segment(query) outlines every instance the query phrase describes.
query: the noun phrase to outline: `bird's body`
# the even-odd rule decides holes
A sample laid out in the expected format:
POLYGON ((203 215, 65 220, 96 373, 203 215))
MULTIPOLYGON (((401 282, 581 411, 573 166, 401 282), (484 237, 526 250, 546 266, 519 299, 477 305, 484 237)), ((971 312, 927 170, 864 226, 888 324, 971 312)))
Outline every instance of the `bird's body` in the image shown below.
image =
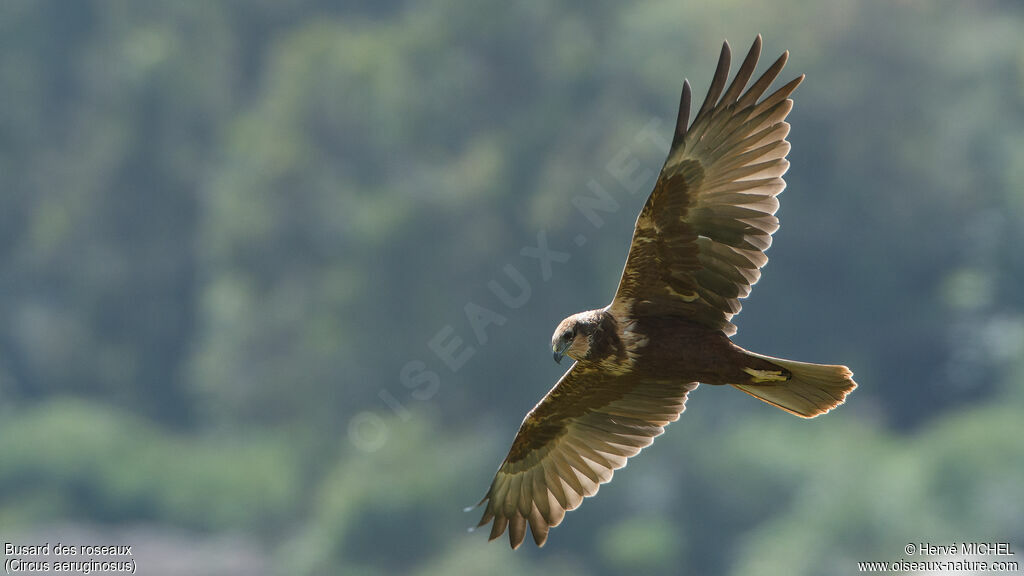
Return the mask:
POLYGON ((664 431, 684 410, 687 394, 700 383, 731 386, 805 419, 820 415, 841 404, 856 386, 846 366, 811 364, 769 357, 744 350, 728 339, 737 330, 731 322, 768 259, 764 254, 778 225, 776 196, 784 189, 789 126, 784 119, 793 106, 788 97, 804 77, 800 76, 759 101, 782 68, 789 54, 785 53, 747 89, 760 52, 761 39, 759 35, 729 88, 725 88, 731 54, 726 42, 709 93, 691 125, 689 121, 690 89, 685 82, 674 138, 664 168, 637 220, 631 247, 615 297, 606 308, 578 313, 560 322, 552 338, 552 350, 556 361, 568 354, 576 362, 526 417, 482 504, 487 504, 480 525, 493 521, 491 540, 508 530, 513 549, 522 544, 528 524, 536 543, 543 546, 550 528, 612 477, 612 473, 664 431))
POLYGON ((592 319, 600 328, 592 337, 586 351, 579 361, 595 365, 610 375, 623 374, 628 380, 643 379, 664 379, 668 376, 675 380, 715 385, 743 383, 752 376, 742 368, 758 370, 779 370, 779 367, 749 355, 720 331, 711 330, 684 317, 666 316, 617 317, 608 308, 580 313, 580 317, 592 319))

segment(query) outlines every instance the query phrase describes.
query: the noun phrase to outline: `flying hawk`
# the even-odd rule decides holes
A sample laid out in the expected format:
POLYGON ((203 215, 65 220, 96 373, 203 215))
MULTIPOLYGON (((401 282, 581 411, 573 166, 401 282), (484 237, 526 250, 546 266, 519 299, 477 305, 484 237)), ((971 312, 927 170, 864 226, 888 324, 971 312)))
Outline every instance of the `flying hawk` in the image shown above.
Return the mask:
POLYGON ((512 549, 521 545, 529 524, 536 545, 544 545, 550 528, 559 524, 567 511, 577 508, 634 455, 646 446, 683 412, 687 395, 700 383, 731 386, 800 417, 811 418, 835 409, 856 386, 846 366, 809 364, 752 353, 729 341, 736 329, 731 320, 758 279, 779 220, 774 216, 788 167, 787 116, 794 104, 788 97, 805 77, 800 76, 761 99, 785 65, 789 52, 783 53, 754 84, 746 88, 758 61, 762 42, 759 34, 729 87, 725 89, 731 55, 728 43, 724 43, 711 87, 693 122, 689 124, 690 86, 684 82, 674 137, 663 169, 637 220, 631 246, 615 297, 607 307, 571 315, 557 326, 551 342, 555 361, 568 354, 576 362, 525 418, 483 501, 486 507, 479 525, 493 521, 489 539, 500 537, 508 528, 512 549))

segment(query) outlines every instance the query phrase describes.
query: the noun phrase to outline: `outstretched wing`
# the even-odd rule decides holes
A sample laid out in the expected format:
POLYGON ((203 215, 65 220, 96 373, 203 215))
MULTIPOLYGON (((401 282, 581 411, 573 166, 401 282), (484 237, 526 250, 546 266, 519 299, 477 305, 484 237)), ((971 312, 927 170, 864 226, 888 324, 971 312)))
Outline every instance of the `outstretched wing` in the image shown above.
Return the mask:
POLYGON ((615 377, 576 363, 525 418, 507 455, 481 504, 487 503, 479 526, 494 520, 489 539, 499 538, 508 527, 512 549, 517 548, 523 541, 528 523, 537 546, 544 545, 550 528, 559 524, 567 511, 577 508, 584 498, 596 494, 600 485, 611 480, 614 471, 626 465, 627 459, 652 443, 668 423, 676 421, 684 409, 687 393, 697 387, 696 383, 664 382, 638 382, 628 375, 615 377))
POLYGON ((669 314, 687 317, 732 336, 736 330, 730 319, 741 310, 739 299, 747 296, 767 261, 765 253, 778 226, 776 197, 785 187, 782 175, 788 170, 789 126, 784 120, 793 106, 788 97, 803 79, 802 75, 758 102, 785 65, 789 52, 783 53, 751 87, 743 92, 757 64, 762 42, 759 34, 729 88, 723 93, 730 66, 729 43, 723 45, 720 60, 706 99, 689 128, 690 87, 684 83, 678 119, 669 155, 653 190, 637 220, 629 254, 611 309, 618 317, 669 314))

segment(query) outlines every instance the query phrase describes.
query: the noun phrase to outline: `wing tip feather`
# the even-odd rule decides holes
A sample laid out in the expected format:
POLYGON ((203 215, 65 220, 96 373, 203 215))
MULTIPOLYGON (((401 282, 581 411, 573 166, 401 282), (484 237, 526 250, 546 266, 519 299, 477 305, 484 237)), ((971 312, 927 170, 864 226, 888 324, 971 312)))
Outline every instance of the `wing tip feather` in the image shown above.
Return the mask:
POLYGON ((684 79, 680 100, 673 140, 670 149, 674 150, 681 144, 685 137, 688 128, 691 99, 691 88, 688 79, 684 79))

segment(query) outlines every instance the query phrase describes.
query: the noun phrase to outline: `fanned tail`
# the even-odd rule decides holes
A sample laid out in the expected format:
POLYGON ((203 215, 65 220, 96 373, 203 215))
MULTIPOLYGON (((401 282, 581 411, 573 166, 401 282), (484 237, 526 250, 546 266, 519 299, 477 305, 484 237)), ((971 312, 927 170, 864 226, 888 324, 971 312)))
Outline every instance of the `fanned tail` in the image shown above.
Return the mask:
POLYGON ((803 418, 812 418, 825 413, 845 402, 846 397, 857 385, 852 378, 853 374, 846 366, 813 364, 783 359, 747 352, 751 356, 767 361, 782 368, 788 373, 788 377, 778 376, 777 373, 752 371, 751 376, 752 383, 731 385, 759 399, 803 418))

